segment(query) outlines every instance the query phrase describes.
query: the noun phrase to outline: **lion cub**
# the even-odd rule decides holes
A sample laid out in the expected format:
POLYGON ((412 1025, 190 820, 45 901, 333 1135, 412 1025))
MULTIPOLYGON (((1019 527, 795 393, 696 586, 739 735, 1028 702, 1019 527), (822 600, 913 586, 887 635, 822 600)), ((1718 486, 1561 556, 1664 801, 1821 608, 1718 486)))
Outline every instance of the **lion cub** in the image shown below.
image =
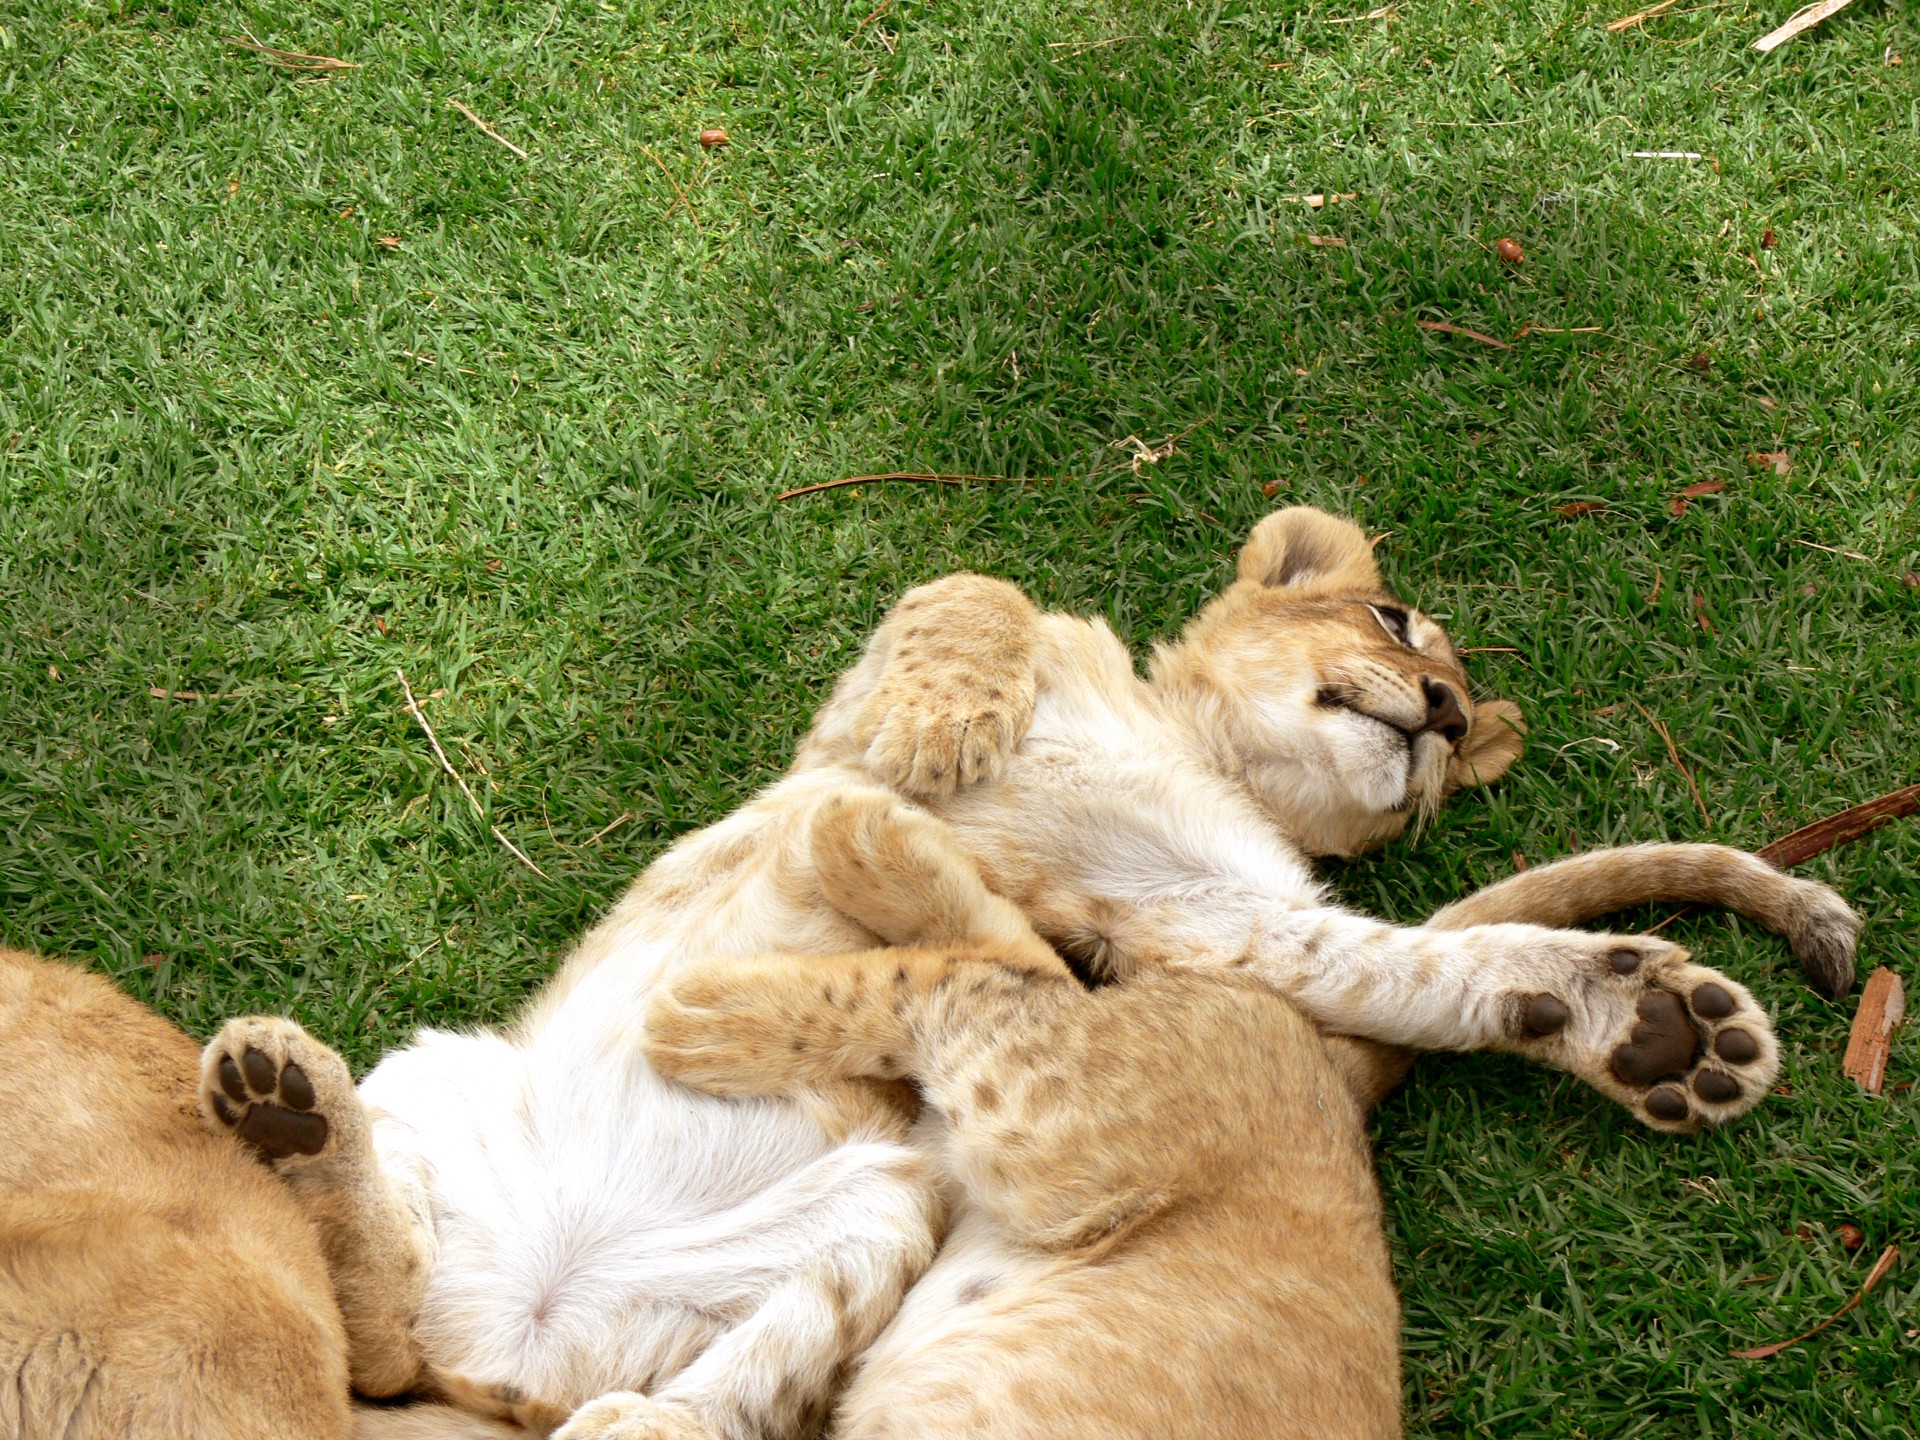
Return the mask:
POLYGON ((1212 1440, 1399 1435, 1398 1310, 1360 1100, 1311 1026, 1284 998, 1239 978, 1156 972, 1088 991, 1032 932, 1009 938, 1006 911, 941 827, 905 811, 850 807, 816 829, 814 855, 828 900, 884 938, 920 948, 711 962, 678 972, 653 994, 647 1022, 649 1057, 662 1072, 720 1095, 793 1095, 824 1082, 855 1079, 917 1081, 932 1113, 933 1144, 960 1202, 949 1248, 996 1252, 993 1273, 952 1298, 939 1325, 905 1314, 896 1326, 921 1330, 909 1349, 881 1342, 839 1409, 833 1433, 845 1440, 946 1436, 1025 1440, 1088 1436, 1212 1440))
POLYGON ((0 1436, 160 1440, 342 1440, 351 1433, 345 1336, 317 1233, 292 1194, 230 1136, 208 1132, 197 1109, 200 1046, 97 975, 13 951, 0 950, 0 1436))

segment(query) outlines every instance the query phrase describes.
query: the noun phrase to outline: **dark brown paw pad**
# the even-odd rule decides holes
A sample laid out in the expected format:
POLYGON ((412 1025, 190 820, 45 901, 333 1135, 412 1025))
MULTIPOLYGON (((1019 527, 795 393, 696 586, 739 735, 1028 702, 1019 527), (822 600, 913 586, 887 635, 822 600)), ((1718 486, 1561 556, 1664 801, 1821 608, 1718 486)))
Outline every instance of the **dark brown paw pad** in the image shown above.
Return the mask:
POLYGON ((211 1098, 216 1115, 240 1138, 271 1160, 295 1155, 315 1155, 325 1147, 331 1127, 325 1117, 311 1112, 317 1097, 311 1079, 296 1061, 279 1066, 264 1052, 250 1045, 237 1061, 230 1055, 222 1056, 216 1070, 221 1092, 211 1098))
POLYGON ((1668 991, 1649 991, 1641 997, 1636 1008, 1638 1017, 1627 1042, 1614 1050, 1610 1063, 1615 1079, 1637 1088, 1650 1087, 1662 1081, 1680 1079, 1695 1061, 1703 1044, 1683 1001, 1668 991))

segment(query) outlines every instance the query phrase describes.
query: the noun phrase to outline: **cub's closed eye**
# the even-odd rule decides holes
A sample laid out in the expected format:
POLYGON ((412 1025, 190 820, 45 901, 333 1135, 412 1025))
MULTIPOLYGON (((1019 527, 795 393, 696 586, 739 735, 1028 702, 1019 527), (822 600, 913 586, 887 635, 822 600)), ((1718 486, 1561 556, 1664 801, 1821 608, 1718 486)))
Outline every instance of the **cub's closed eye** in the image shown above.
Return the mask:
POLYGON ((1401 645, 1411 646, 1409 623, 1409 613, 1400 607, 1368 605, 1369 609, 1385 631, 1401 645))

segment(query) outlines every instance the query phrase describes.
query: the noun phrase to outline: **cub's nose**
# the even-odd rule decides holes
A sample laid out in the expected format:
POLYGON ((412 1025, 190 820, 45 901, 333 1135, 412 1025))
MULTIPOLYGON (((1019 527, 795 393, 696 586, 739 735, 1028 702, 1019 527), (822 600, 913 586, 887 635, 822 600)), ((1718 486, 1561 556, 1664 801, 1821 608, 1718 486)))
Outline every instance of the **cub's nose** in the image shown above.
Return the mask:
POLYGON ((1418 733, 1437 731, 1451 744, 1457 744, 1468 733, 1469 721, 1460 699, 1452 688, 1444 682, 1430 678, 1423 678, 1422 687, 1427 703, 1427 716, 1418 733))

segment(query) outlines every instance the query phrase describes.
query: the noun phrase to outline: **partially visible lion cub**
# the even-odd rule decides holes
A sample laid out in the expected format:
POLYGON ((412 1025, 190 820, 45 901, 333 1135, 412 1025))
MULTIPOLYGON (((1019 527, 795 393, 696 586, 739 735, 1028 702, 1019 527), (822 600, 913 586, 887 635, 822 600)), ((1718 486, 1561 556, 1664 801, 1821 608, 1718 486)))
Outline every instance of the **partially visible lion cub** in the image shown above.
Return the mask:
POLYGON ((1019 936, 942 826, 909 812, 851 808, 816 828, 814 856, 827 898, 868 929, 910 948, 708 962, 671 976, 649 1005, 649 1055, 662 1072, 717 1094, 772 1097, 843 1079, 914 1080, 926 1098, 930 1142, 962 1199, 950 1248, 993 1251, 996 1264, 961 1295, 910 1295, 907 1313, 874 1349, 836 1415, 835 1440, 1372 1440, 1401 1434, 1398 1310, 1364 1121, 1366 1107, 1316 1031, 1287 1001, 1245 978, 1155 971, 1089 991, 1032 932, 1019 936))
POLYGON ((72 967, 0 949, 0 1435, 12 1440, 344 1440, 351 1432, 345 1335, 316 1232, 289 1190, 232 1137, 208 1132, 198 1110, 200 1046, 103 979, 72 967))

